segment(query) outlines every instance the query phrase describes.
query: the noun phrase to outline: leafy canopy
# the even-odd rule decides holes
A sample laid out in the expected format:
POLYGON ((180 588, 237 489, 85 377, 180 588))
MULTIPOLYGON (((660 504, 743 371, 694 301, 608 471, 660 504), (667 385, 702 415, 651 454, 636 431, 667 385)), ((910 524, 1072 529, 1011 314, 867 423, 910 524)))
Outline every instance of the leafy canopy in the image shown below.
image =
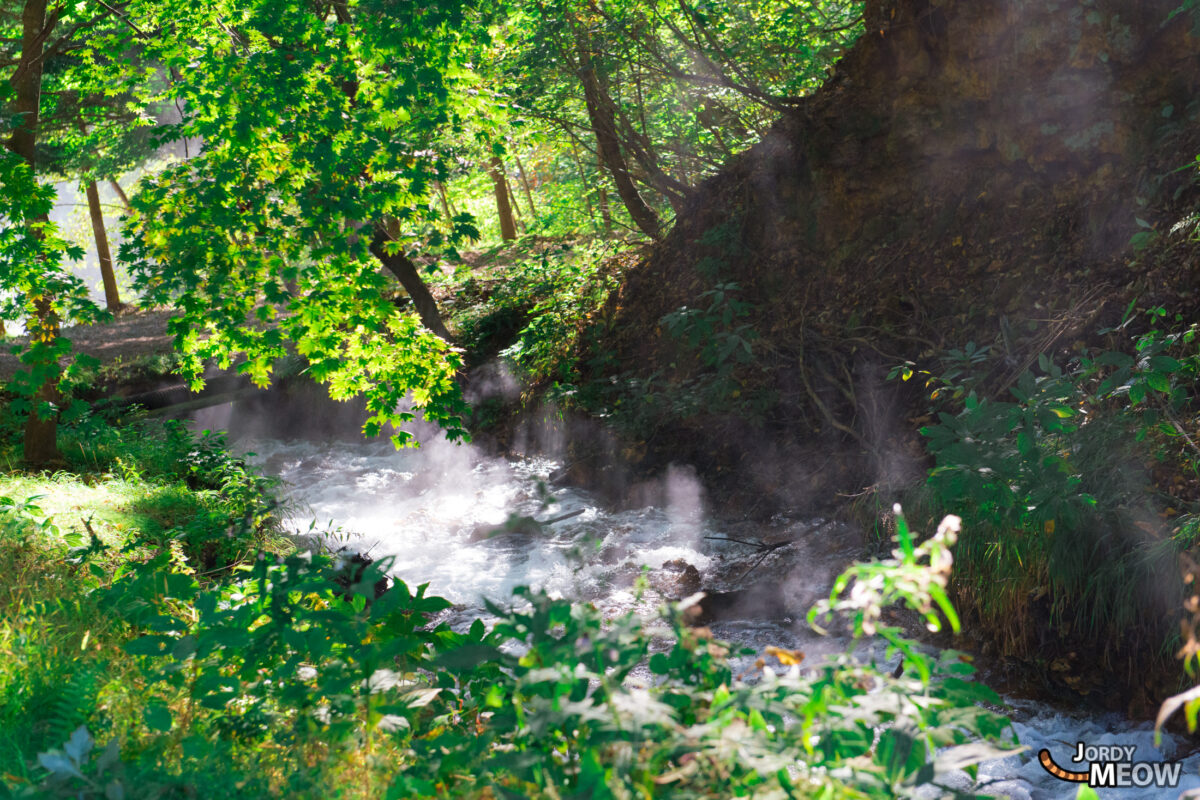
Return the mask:
MULTIPOLYGON (((439 129, 471 109, 472 73, 461 56, 467 21, 460 0, 423 3, 382 0, 318 8, 293 0, 260 0, 180 13, 169 25, 184 35, 162 46, 161 58, 178 78, 170 93, 187 115, 175 135, 204 141, 201 153, 144 183, 135 199, 130 244, 123 250, 148 301, 175 304, 183 314, 172 323, 185 374, 199 387, 207 358, 228 366, 244 355, 240 369, 262 386, 291 341, 335 399, 364 393, 371 416, 364 429, 369 435, 412 418, 411 412, 395 410, 410 392, 413 407, 446 427, 452 438, 465 435, 458 417, 462 405, 454 377, 461 360, 449 345, 387 299, 390 282, 368 249, 381 235, 392 254, 423 245, 435 254, 474 232, 468 221, 459 219, 445 234, 436 227, 437 212, 430 204, 431 183, 448 170, 434 147, 439 129)), ((399 445, 412 440, 402 430, 392 438, 399 445)))

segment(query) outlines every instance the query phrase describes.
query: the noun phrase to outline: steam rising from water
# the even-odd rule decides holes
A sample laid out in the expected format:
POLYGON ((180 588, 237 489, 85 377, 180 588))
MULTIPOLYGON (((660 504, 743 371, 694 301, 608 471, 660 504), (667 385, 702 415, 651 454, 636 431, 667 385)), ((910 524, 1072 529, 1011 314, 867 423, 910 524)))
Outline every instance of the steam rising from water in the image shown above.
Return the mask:
MULTIPOLYGON (((816 637, 803 622, 803 613, 856 553, 854 532, 836 522, 776 519, 764 524, 718 522, 706 517, 702 487, 691 470, 679 466, 668 470, 650 496, 662 498, 661 505, 621 511, 608 510, 586 491, 547 486, 557 463, 541 457, 510 461, 485 454, 477 447, 453 445, 430 428, 420 429, 421 449, 397 451, 386 441, 245 440, 240 445, 264 472, 281 477, 294 504, 292 527, 299 532, 333 530, 334 540, 376 557, 395 556, 392 573, 412 586, 428 581, 430 590, 460 605, 447 621, 459 625, 480 614, 483 597, 504 602, 517 585, 530 585, 595 603, 603 612, 615 615, 631 608, 651 613, 664 597, 651 589, 640 596, 633 585, 645 565, 653 578, 685 562, 700 571, 705 590, 724 592, 754 587, 732 606, 733 617, 710 626, 719 637, 760 649, 769 644, 806 651, 809 665, 846 648, 845 639, 816 637), (543 529, 485 533, 517 515, 544 520, 574 511, 582 513, 543 529), (732 540, 790 542, 758 563, 755 550, 732 540)), ((1138 745, 1136 760, 1184 757, 1182 746, 1168 735, 1161 751, 1153 749, 1151 728, 1112 714, 1065 714, 1016 700, 1015 729, 1028 752, 981 764, 979 786, 964 773, 945 776, 945 785, 1027 800, 1074 798, 1075 786, 1048 776, 1036 762, 1037 750, 1048 746, 1065 767, 1076 743, 1138 745)), ((1175 798, 1182 789, 1200 787, 1199 755, 1187 758, 1180 789, 1103 791, 1104 797, 1175 798)), ((859 653, 889 667, 895 662, 876 647, 859 653)), ((738 672, 750 666, 751 658, 734 665, 738 672)))
POLYGON ((667 510, 648 508, 612 513, 602 510, 585 492, 548 488, 547 481, 557 462, 536 458, 511 463, 427 434, 420 450, 396 451, 387 441, 363 443, 260 440, 243 444, 263 471, 283 478, 286 492, 298 506, 292 517, 300 533, 314 519, 316 531, 331 530, 333 540, 376 557, 394 556, 393 573, 410 584, 431 583, 430 590, 460 604, 478 607, 483 598, 504 599, 519 585, 531 585, 570 596, 602 601, 615 586, 628 591, 642 564, 655 568, 672 559, 683 559, 703 572, 712 560, 698 549, 703 527, 699 483, 685 471, 672 472, 666 480, 667 510), (505 522, 521 516, 544 520, 579 511, 579 515, 539 530, 527 523, 506 531, 505 522))

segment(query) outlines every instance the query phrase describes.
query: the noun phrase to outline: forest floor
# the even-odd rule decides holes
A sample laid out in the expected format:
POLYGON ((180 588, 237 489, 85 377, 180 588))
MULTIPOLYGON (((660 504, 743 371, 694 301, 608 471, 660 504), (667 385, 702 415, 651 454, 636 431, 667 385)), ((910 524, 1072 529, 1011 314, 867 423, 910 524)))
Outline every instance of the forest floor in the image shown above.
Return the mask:
MULTIPOLYGON (((176 313, 170 309, 136 310, 116 317, 113 321, 64 329, 63 334, 72 341, 73 352, 85 354, 99 360, 101 369, 110 370, 148 356, 167 356, 173 352, 173 338, 166 330, 167 321, 176 313)), ((0 355, 0 380, 8 381, 20 366, 19 356, 11 352, 16 345, 23 349, 28 337, 11 337, 0 355)))
MULTIPOLYGON (((99 370, 114 373, 135 362, 158 356, 168 357, 173 353, 173 336, 167 332, 167 322, 178 312, 169 308, 142 309, 131 308, 108 322, 64 328, 62 334, 72 341, 72 352, 84 354, 99 360, 99 370)), ((532 258, 538 254, 538 246, 546 246, 535 237, 529 237, 517 243, 498 245, 488 249, 467 251, 462 254, 463 262, 472 272, 481 271, 495 283, 502 279, 491 275, 496 269, 508 267, 514 259, 532 258)), ((28 341, 26 336, 10 336, 0 348, 0 381, 8 381, 21 365, 18 354, 28 341)), ((435 282, 430 288, 440 303, 445 304, 453 298, 452 284, 435 282)), ((443 270, 444 276, 453 282, 454 270, 443 270)))
MULTIPOLYGON (((128 306, 128 310, 108 322, 64 328, 62 334, 72 341, 72 352, 85 354, 98 360, 100 371, 116 374, 132 364, 156 357, 170 357, 174 351, 172 335, 167 332, 167 323, 177 312, 169 308, 142 309, 128 306)), ((463 264, 486 292, 504 281, 506 271, 516 263, 538 260, 547 251, 569 247, 573 239, 529 236, 515 242, 495 244, 491 247, 465 251, 461 255, 463 264)), ((441 305, 451 307, 464 279, 455 276, 455 269, 442 265, 440 278, 431 282, 430 289, 441 305)), ((11 351, 20 352, 28 342, 26 336, 9 336, 0 347, 0 381, 8 381, 20 366, 19 356, 11 351)), ((452 307, 446 313, 453 314, 452 307)))

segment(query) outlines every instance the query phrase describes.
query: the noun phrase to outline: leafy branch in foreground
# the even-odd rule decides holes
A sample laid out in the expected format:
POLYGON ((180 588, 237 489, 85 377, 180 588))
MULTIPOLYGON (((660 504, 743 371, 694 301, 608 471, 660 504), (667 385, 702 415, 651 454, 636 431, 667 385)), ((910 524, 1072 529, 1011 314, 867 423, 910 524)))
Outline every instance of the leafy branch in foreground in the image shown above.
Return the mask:
POLYGON ((851 613, 855 637, 878 634, 891 641, 901 629, 877 625, 883 609, 901 602, 922 614, 930 631, 937 632, 943 628, 937 612, 939 608, 955 633, 961 631, 960 621, 946 591, 953 562, 952 550, 962 526, 960 517, 949 515, 942 520, 935 534, 919 545, 914 545, 912 534, 900 507, 897 503, 893 509, 896 519, 898 547, 891 558, 880 561, 854 564, 835 580, 829 599, 818 602, 809 613, 809 622, 820 631, 815 621, 819 617, 829 618, 835 613, 851 613), (849 596, 844 596, 847 588, 851 589, 849 596))

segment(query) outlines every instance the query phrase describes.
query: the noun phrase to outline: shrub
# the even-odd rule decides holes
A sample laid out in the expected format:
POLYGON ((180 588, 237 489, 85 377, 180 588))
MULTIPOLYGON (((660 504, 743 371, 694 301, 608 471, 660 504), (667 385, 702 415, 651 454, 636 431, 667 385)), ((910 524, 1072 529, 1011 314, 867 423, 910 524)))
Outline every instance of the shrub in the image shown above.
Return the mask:
MULTIPOLYGON (((937 509, 953 509, 964 517, 967 531, 958 547, 957 596, 1018 655, 1031 655, 1047 638, 1046 618, 1055 639, 1096 642, 1100 663, 1110 667, 1132 654, 1128 670, 1144 669, 1148 661, 1165 664, 1182 585, 1162 576, 1176 574, 1175 557, 1194 542, 1194 526, 1160 521, 1168 515, 1146 490, 1145 463, 1171 452, 1193 466, 1197 453, 1180 418, 1187 413, 1200 366, 1194 326, 1171 333, 1154 328, 1135 338, 1132 352, 1083 353, 1062 368, 1043 355, 1007 388, 1008 400, 976 392, 987 372, 977 348, 951 355, 943 375, 930 377, 937 421, 921 429, 935 462, 926 485, 937 509)), ((914 373, 911 363, 892 372, 906 379, 914 373)), ((1166 313, 1157 308, 1149 316, 1154 322, 1166 313)))
POLYGON ((631 613, 606 621, 595 608, 519 589, 510 606, 490 605, 491 627, 478 620, 461 634, 433 621, 447 603, 397 581, 378 597, 375 584, 388 564, 373 563, 347 591, 337 557, 313 554, 261 559, 215 586, 174 568, 166 553, 123 572, 104 593, 104 604, 139 633, 124 647, 143 661, 147 681, 136 749, 121 750, 127 766, 88 766, 78 753, 87 734, 76 732, 61 750, 43 752, 44 787, 81 792, 115 779, 128 798, 202 780, 243 795, 330 796, 349 784, 366 796, 415 797, 548 797, 909 796, 952 772, 1005 752, 975 740, 1003 743, 1008 722, 977 704, 1000 702, 996 694, 968 680, 972 668, 955 654, 927 655, 893 628, 878 623, 883 604, 903 601, 936 626, 940 612, 955 629, 958 621, 944 593, 955 526, 950 523, 916 547, 901 517, 899 546, 891 560, 854 567, 813 616, 849 612, 855 639, 879 633, 904 660, 905 677, 894 677, 848 654, 801 673, 803 654, 774 647, 749 670, 735 677, 729 646, 684 623, 689 604, 668 608, 657 623, 631 613))

